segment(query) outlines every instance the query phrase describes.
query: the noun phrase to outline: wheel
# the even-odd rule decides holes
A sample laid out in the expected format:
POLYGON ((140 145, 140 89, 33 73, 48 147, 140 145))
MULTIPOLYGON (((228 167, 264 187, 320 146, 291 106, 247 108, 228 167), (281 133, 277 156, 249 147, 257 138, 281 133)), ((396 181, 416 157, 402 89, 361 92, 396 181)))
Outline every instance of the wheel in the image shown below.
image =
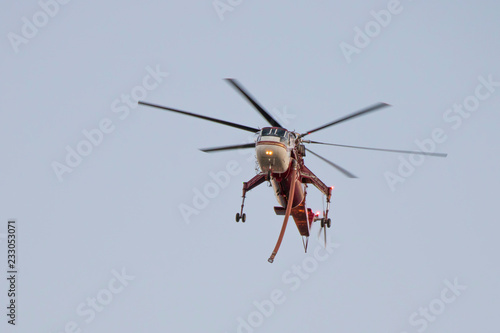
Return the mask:
POLYGON ((322 228, 323 227, 325 226, 325 219, 323 218, 320 220, 321 222, 320 224, 322 228))
POLYGON ((240 220, 240 213, 236 213, 236 217, 235 218, 236 222, 239 222, 240 220))
POLYGON ((246 215, 247 214, 243 213, 241 218, 243 223, 246 221, 246 215))
POLYGON ((330 228, 331 226, 331 220, 329 217, 326 222, 327 227, 330 228))

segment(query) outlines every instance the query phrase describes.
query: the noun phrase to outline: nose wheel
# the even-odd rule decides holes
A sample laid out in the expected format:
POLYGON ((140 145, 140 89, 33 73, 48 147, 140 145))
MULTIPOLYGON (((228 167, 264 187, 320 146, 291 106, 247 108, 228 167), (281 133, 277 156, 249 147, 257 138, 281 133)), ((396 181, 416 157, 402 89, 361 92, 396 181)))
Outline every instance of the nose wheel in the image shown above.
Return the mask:
POLYGON ((240 220, 244 223, 246 220, 246 215, 245 213, 241 214, 240 213, 236 213, 236 217, 235 218, 236 222, 239 222, 240 220))

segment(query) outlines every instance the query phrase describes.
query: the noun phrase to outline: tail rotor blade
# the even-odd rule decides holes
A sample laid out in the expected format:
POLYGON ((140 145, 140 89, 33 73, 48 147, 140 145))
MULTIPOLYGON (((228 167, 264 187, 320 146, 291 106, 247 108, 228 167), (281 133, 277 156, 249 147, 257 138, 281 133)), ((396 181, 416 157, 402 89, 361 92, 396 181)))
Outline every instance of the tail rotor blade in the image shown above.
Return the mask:
POLYGON ((321 233, 323 229, 322 225, 318 231, 318 236, 317 234, 318 241, 320 239, 321 233))
POLYGON ((327 240, 326 227, 327 226, 323 227, 324 235, 324 243, 326 249, 327 240))
POLYGON ((318 236, 317 234, 318 241, 319 241, 321 237, 321 233, 323 232, 324 234, 324 238, 325 248, 326 246, 327 239, 326 230, 326 226, 321 226, 318 231, 318 236))

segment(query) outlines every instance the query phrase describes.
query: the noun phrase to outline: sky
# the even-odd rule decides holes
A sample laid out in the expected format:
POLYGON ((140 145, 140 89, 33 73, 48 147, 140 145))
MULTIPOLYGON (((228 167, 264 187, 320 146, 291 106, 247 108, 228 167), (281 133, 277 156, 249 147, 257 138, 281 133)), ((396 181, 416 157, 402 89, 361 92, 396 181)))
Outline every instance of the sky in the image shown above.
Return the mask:
MULTIPOLYGON (((0 135, 0 253, 2 272, 8 278, 8 220, 15 220, 16 252, 15 297, 9 297, 10 281, 0 282, 1 332, 280 332, 357 332, 396 333, 498 331, 497 313, 500 306, 497 205, 499 181, 500 30, 498 2, 391 0, 344 2, 214 0, 204 1, 111 1, 92 3, 74 0, 0 1, 1 106, 0 135), (291 220, 273 265, 267 262, 278 237, 283 219, 272 210, 278 204, 266 183, 246 194, 246 223, 235 223, 234 214, 240 210, 242 184, 257 173, 253 150, 206 154, 198 148, 245 143, 253 139, 252 133, 136 104, 139 99, 254 127, 267 127, 266 121, 222 79, 237 78, 276 119, 289 129, 304 132, 380 101, 392 106, 310 135, 310 139, 341 144, 448 153, 444 159, 324 146, 310 148, 360 177, 351 180, 314 156, 306 155, 305 164, 333 190, 327 247, 317 238, 318 224, 314 224, 308 253, 304 253, 300 236, 291 220), (15 326, 8 315, 10 300, 15 301, 15 326)), ((306 204, 314 210, 322 210, 322 195, 309 186, 306 204)))

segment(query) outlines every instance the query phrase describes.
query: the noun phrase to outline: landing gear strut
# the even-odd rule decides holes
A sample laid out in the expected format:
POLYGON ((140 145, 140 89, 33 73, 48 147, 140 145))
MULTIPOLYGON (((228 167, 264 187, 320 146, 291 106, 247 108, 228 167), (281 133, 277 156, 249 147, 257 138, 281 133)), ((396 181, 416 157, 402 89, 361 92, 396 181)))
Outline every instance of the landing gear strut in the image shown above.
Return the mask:
POLYGON ((257 186, 261 184, 265 181, 265 175, 263 174, 258 174, 250 180, 248 182, 244 182, 243 184, 242 197, 242 201, 241 208, 240 212, 236 213, 235 219, 237 223, 241 220, 243 222, 247 221, 246 220, 246 214, 243 212, 244 208, 244 204, 246 196, 246 193, 257 186))
POLYGON ((244 188, 243 190, 242 199, 241 209, 239 213, 236 213, 236 217, 235 218, 236 222, 239 222, 240 220, 244 223, 246 220, 246 215, 247 214, 243 213, 244 206, 244 202, 246 197, 246 192, 248 191, 244 188))

